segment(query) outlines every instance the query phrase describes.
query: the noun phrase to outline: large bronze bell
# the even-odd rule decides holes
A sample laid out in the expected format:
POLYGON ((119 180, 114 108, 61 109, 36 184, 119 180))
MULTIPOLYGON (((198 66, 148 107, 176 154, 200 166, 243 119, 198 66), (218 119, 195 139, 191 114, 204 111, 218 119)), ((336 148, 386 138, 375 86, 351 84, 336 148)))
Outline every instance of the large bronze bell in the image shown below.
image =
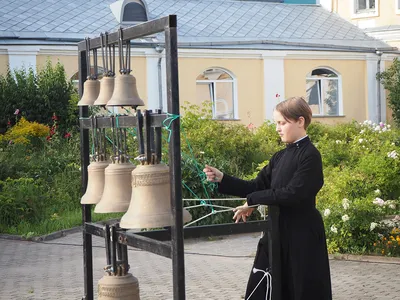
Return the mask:
POLYGON ((80 106, 86 106, 93 105, 97 98, 98 98, 100 90, 100 82, 96 79, 97 80, 91 79, 87 79, 84 83, 84 92, 81 99, 78 103, 77 105, 80 106))
POLYGON ((127 74, 121 74, 115 78, 115 85, 113 93, 111 99, 108 101, 107 106, 130 106, 134 107, 139 106, 143 106, 144 104, 143 100, 139 97, 136 83, 136 79, 133 75, 127 74))
MULTIPOLYGON (((157 164, 139 165, 132 172, 132 194, 130 204, 128 210, 121 219, 120 228, 158 228, 172 225, 173 221, 171 212, 170 193, 170 182, 169 167, 161 162, 157 164)), ((185 208, 183 211, 183 220, 185 223, 191 221, 191 215, 185 208)))
POLYGON ((131 175, 132 171, 135 167, 134 165, 128 162, 122 163, 114 163, 110 164, 105 170, 105 180, 104 189, 102 197, 100 201, 96 206, 94 212, 99 213, 126 212, 129 206, 130 202, 132 189, 131 188, 131 175))
POLYGON ((104 177, 105 170, 109 163, 104 161, 100 161, 96 162, 91 162, 88 167, 88 180, 86 192, 81 199, 81 204, 97 204, 100 200, 103 194, 104 182, 105 181, 104 177))
POLYGON ((114 90, 114 85, 115 79, 114 77, 104 76, 100 81, 100 91, 98 97, 94 103, 94 105, 106 105, 111 98, 114 90))
POLYGON ((109 275, 105 275, 99 280, 98 285, 98 300, 140 300, 139 289, 139 284, 138 279, 128 272, 126 275, 121 276, 109 275))

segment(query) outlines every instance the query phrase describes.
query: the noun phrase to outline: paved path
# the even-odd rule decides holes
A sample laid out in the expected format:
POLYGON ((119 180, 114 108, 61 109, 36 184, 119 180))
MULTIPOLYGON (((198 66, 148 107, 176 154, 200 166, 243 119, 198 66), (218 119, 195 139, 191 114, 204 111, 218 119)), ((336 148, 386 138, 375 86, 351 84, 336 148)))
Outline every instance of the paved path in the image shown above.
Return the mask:
MULTIPOLYGON (((83 292, 83 282, 81 233, 76 233, 49 242, 41 243, 0 239, 0 300, 20 299, 82 300, 83 292)), ((203 239, 187 241, 185 245, 186 283, 187 300, 207 299, 230 300, 240 300, 243 295, 248 275, 259 235, 255 234, 227 236, 222 239, 209 240, 203 239)), ((341 261, 331 260, 331 266, 334 300, 346 300, 399 299, 400 273, 400 265, 394 264, 341 261)), ((171 260, 136 249, 129 248, 131 273, 139 279, 142 300, 172 299, 172 275, 171 260)), ((102 269, 105 264, 105 252, 102 239, 93 236, 94 252, 94 271, 95 293, 97 281, 103 276, 102 269)))

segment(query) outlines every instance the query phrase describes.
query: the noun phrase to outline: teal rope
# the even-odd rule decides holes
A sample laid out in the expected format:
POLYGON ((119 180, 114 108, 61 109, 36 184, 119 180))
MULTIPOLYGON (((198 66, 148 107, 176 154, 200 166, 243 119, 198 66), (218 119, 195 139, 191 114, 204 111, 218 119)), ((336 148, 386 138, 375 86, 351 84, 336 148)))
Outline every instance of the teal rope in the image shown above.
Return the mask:
POLYGON ((170 116, 164 120, 162 124, 163 124, 164 128, 169 132, 167 141, 170 142, 172 131, 172 129, 170 128, 173 122, 174 121, 180 117, 179 115, 176 115, 168 113, 167 115, 170 116), (165 123, 170 122, 167 124, 165 123))

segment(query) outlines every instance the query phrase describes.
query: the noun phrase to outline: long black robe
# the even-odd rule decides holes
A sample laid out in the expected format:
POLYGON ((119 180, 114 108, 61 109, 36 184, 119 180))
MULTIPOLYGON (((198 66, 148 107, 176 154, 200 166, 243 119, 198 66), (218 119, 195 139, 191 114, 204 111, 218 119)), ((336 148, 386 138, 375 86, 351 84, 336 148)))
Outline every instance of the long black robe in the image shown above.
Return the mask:
MULTIPOLYGON (((219 186, 219 192, 227 194, 246 198, 249 206, 257 204, 270 205, 278 205, 280 209, 279 226, 281 245, 282 279, 282 300, 332 300, 330 272, 324 227, 322 218, 316 207, 316 195, 323 185, 323 178, 322 163, 320 154, 307 136, 298 142, 289 145, 284 149, 274 154, 268 165, 264 167, 255 179, 251 181, 245 181, 225 174, 219 186)), ((258 246, 254 267, 268 270, 269 266, 268 257, 267 235, 263 236, 258 246)), ((263 275, 251 272, 246 295, 246 300, 263 275)), ((265 290, 259 288, 249 299, 254 300, 266 299, 265 290)))

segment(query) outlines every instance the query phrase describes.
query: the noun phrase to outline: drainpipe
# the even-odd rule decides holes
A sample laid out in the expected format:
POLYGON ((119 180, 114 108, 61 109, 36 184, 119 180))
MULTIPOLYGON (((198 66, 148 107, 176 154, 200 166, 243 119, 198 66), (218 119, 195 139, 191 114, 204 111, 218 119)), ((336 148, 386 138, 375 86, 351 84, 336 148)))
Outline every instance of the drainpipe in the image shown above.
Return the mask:
POLYGON ((158 45, 155 47, 155 51, 159 54, 158 65, 158 81, 159 99, 159 108, 162 112, 163 108, 163 100, 162 79, 162 64, 161 66, 162 58, 162 52, 164 51, 164 47, 160 45, 158 45))
MULTIPOLYGON (((382 121, 381 118, 381 83, 379 79, 377 77, 377 121, 378 123, 382 121)), ((380 73, 381 67, 381 59, 383 52, 378 50, 376 51, 376 55, 378 55, 377 68, 377 75, 381 74, 380 73)))

